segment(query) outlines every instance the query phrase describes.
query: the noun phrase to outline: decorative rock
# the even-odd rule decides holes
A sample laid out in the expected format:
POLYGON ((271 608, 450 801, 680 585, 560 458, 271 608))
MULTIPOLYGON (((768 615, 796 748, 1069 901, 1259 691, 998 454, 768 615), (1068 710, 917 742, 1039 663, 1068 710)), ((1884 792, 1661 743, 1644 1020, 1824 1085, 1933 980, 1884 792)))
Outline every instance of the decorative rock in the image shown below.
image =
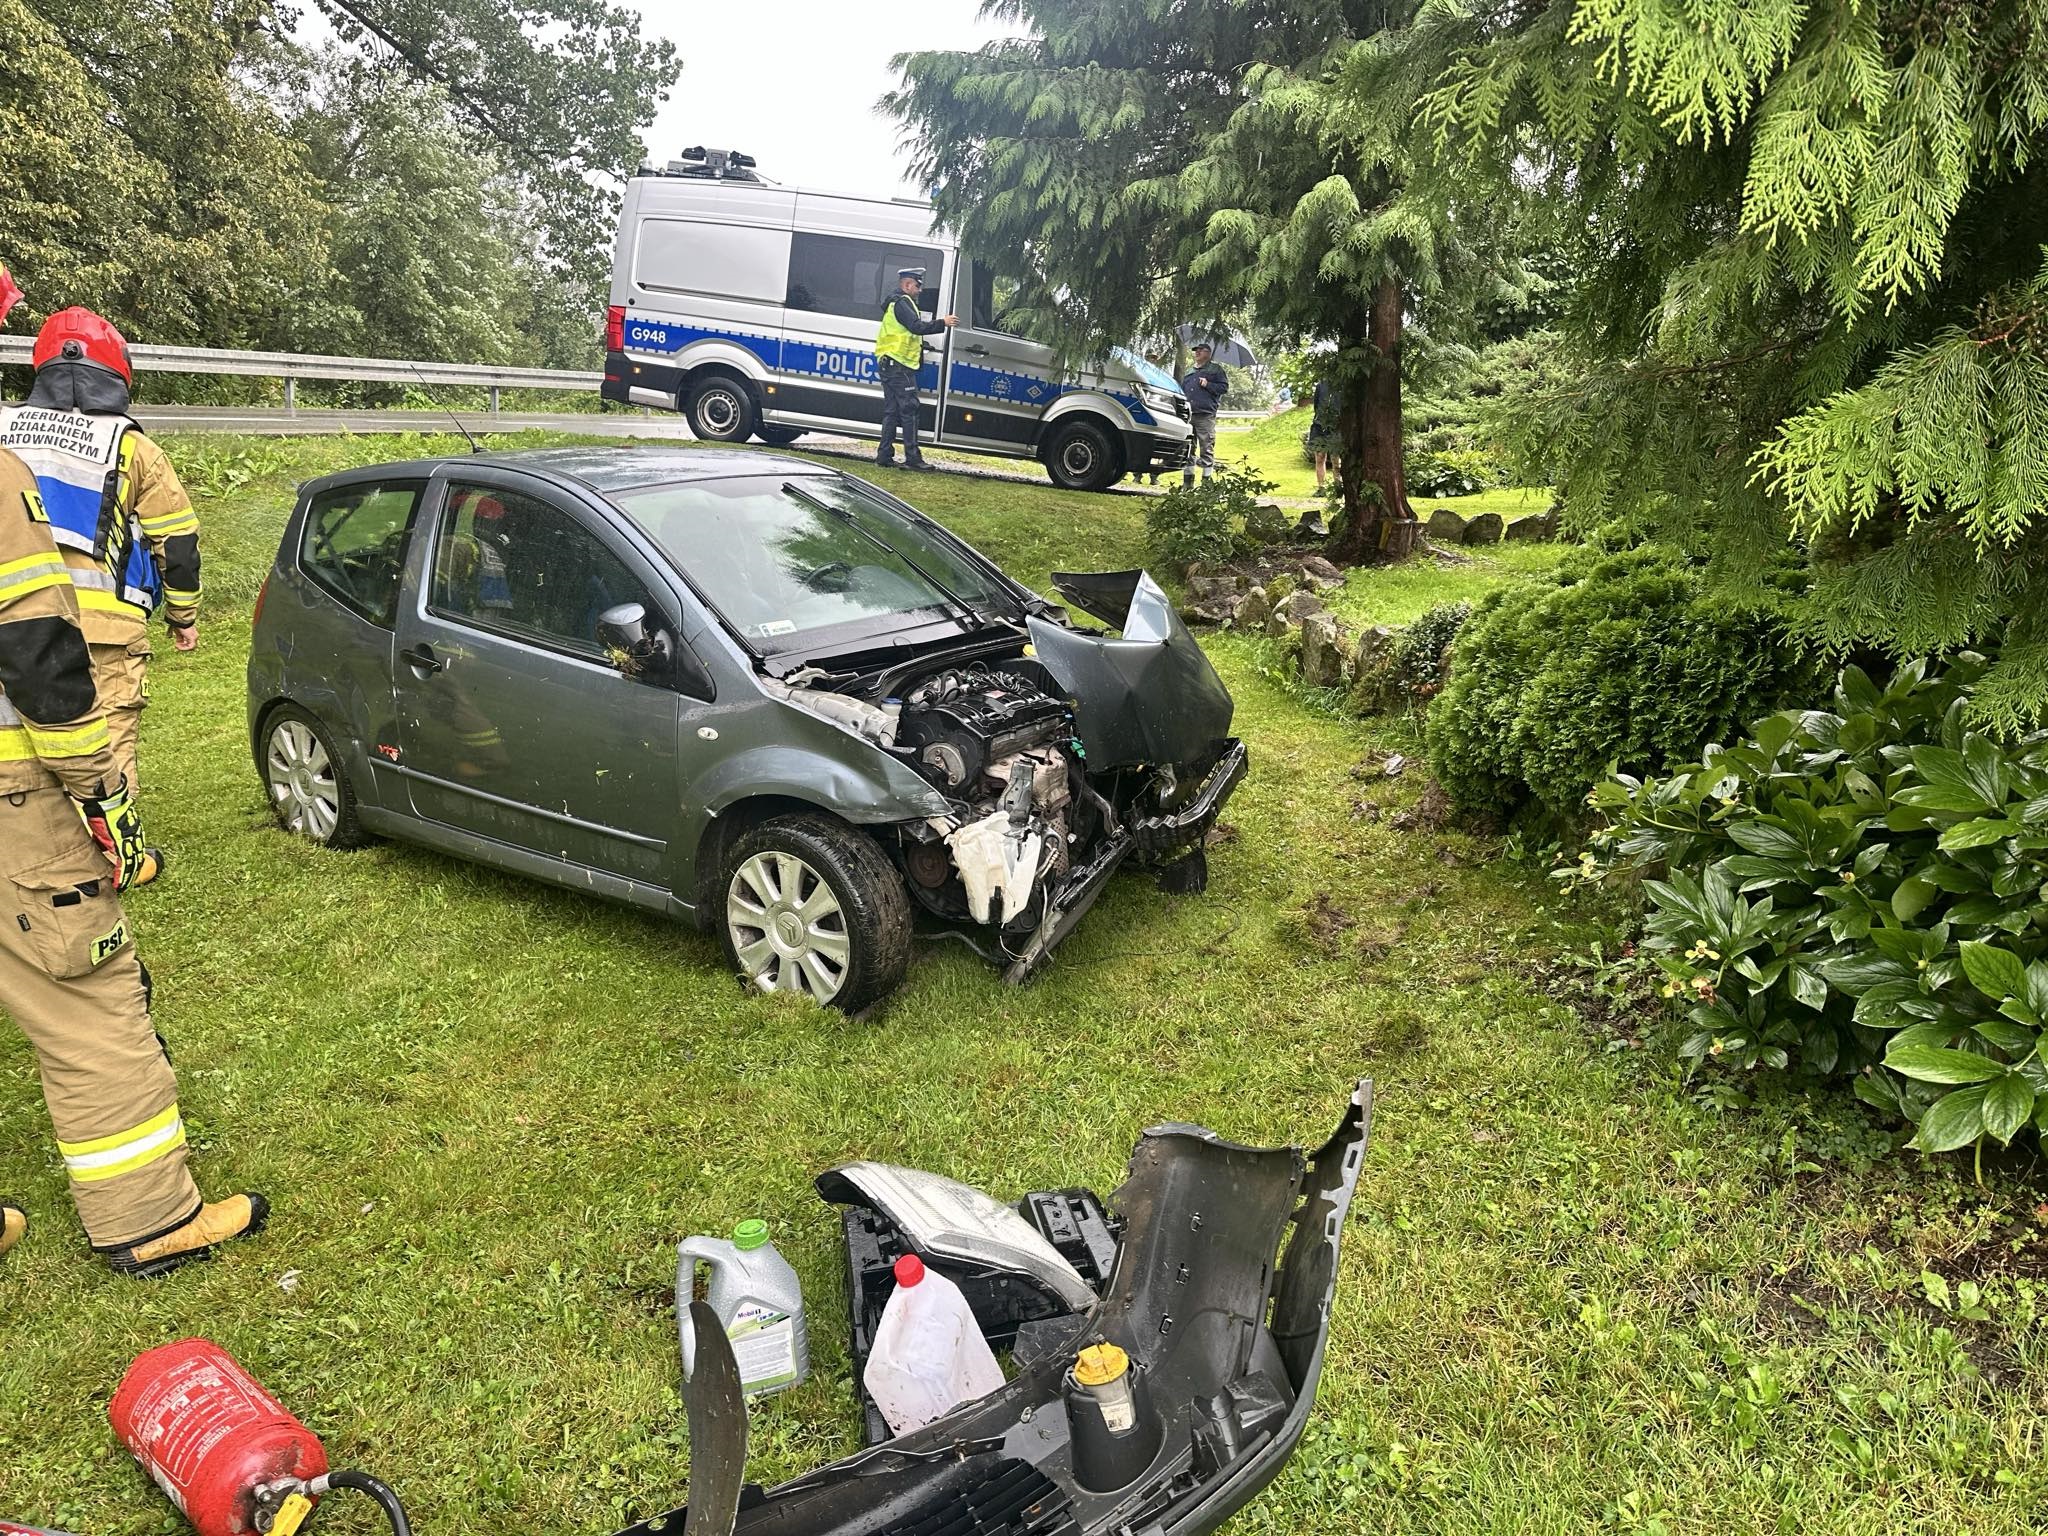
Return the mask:
POLYGON ((1348 668, 1335 618, 1327 613, 1319 613, 1307 617, 1301 627, 1300 665, 1303 681, 1313 687, 1339 687, 1347 681, 1348 668))
POLYGON ((1488 512, 1477 515, 1466 524, 1465 543, 1473 545, 1487 545, 1501 542, 1504 530, 1504 520, 1499 513, 1488 512))
POLYGON ((1428 537, 1440 543, 1456 544, 1465 542, 1468 521, 1457 512, 1447 507, 1440 507, 1430 514, 1427 525, 1428 537))
POLYGON ((1327 608, 1315 594, 1308 592, 1293 592, 1272 609, 1266 624, 1266 631, 1269 636, 1283 637, 1303 627, 1310 618, 1327 614, 1327 608))
POLYGON ((1239 599, 1232 617, 1232 624, 1242 629, 1257 630, 1265 625, 1272 609, 1272 602, 1263 586, 1255 585, 1239 599))
POLYGON ((1559 531, 1559 517, 1553 509, 1542 513, 1529 515, 1506 524, 1503 537, 1509 541, 1555 541, 1559 531))
POLYGON ((1395 630, 1377 626, 1364 631, 1358 638, 1352 660, 1353 685, 1352 704, 1361 713, 1372 714, 1395 708, 1401 701, 1400 666, 1396 655, 1399 637, 1395 630))
POLYGON ((1239 590, 1241 578, 1232 572, 1215 575, 1189 575, 1186 584, 1190 605, 1206 606, 1231 600, 1239 590))
POLYGON ((1345 576, 1342 570, 1322 556, 1311 554, 1301 558, 1299 564, 1303 576, 1310 584, 1319 589, 1331 589, 1344 586, 1345 576))
POLYGON ((1288 538, 1292 527, 1285 513, 1278 506, 1269 502, 1257 504, 1246 517, 1244 531, 1247 540, 1258 545, 1281 543, 1288 538))
POLYGON ((1223 597, 1209 601, 1184 605, 1180 610, 1183 620, 1192 625, 1221 625, 1231 621, 1237 601, 1232 597, 1223 597))
POLYGON ((1323 539, 1328 537, 1329 529, 1321 510, 1313 507, 1303 512, 1295 528, 1296 536, 1303 538, 1323 539))

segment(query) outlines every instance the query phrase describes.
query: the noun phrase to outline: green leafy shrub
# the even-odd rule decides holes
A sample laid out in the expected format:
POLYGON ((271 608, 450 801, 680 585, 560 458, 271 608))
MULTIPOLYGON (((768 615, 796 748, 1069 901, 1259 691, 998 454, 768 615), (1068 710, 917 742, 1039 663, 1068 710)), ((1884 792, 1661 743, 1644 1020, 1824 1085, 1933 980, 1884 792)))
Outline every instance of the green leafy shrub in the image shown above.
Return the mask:
POLYGON ((1814 671, 1768 602, 1737 602, 1708 588, 1698 567, 1667 546, 1645 545, 1613 554, 1574 552, 1548 582, 1505 589, 1483 599, 1457 637, 1451 678, 1430 709, 1427 740, 1433 770, 1455 803, 1470 812, 1514 812, 1532 799, 1557 816, 1580 815, 1588 790, 1613 767, 1642 774, 1694 757, 1706 742, 1731 737, 1748 721, 1814 685, 1814 671))
POLYGON ((1747 739, 1647 783, 1621 777, 1595 790, 1594 802, 1612 818, 1577 873, 1664 870, 1643 884, 1651 902, 1646 947, 1666 975, 1665 995, 1687 1000, 1692 1030, 1680 1048, 1687 1058, 1853 1079, 1857 1097, 1917 1126, 1914 1145, 1935 1153, 2048 1128, 2048 1067, 2041 1054, 2048 996, 2048 732, 2004 744, 1966 729, 1968 698, 1986 664, 1966 656, 1935 676, 1920 662, 1902 668, 1882 690, 1854 666, 1841 673, 1831 710, 1772 715, 1747 739))
POLYGON ((1442 687, 1445 674, 1445 653, 1473 612, 1470 602, 1460 601, 1431 607, 1401 630, 1393 648, 1400 685, 1415 699, 1432 698, 1442 687))
POLYGON ((1439 450, 1423 449, 1408 452, 1404 468, 1405 484, 1410 495, 1428 497, 1456 497, 1476 494, 1485 489, 1506 483, 1505 472, 1496 457, 1485 448, 1446 448, 1439 450))
POLYGON ((1179 571, 1199 562, 1223 562, 1248 549, 1255 541, 1245 534, 1246 523, 1260 517, 1259 503, 1278 487, 1253 471, 1222 471, 1198 483, 1173 486, 1167 493, 1150 501, 1146 514, 1147 543, 1154 559, 1179 571))

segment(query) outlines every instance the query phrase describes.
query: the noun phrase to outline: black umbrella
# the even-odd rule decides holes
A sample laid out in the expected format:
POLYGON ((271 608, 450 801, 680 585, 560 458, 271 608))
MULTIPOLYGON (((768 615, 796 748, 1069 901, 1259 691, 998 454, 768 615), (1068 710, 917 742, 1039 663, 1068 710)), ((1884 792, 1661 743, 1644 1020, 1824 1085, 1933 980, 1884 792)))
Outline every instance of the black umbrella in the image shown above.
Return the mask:
POLYGON ((1213 361, 1228 367, 1247 368, 1257 366, 1258 358, 1248 344, 1234 333, 1217 333, 1192 324, 1181 324, 1176 331, 1182 343, 1190 348, 1199 343, 1206 343, 1213 348, 1213 361))

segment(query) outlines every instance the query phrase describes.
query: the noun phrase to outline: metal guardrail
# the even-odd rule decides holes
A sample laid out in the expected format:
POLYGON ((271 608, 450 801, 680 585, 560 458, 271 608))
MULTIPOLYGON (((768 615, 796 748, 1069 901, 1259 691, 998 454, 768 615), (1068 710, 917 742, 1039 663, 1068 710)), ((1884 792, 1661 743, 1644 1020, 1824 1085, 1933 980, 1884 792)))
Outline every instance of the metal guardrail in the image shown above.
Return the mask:
MULTIPOLYGON (((296 410, 296 385, 299 380, 338 380, 483 387, 489 390, 491 413, 498 413, 501 389, 526 389, 576 391, 598 389, 603 376, 598 372, 306 354, 133 344, 129 349, 132 364, 140 371, 282 378, 285 382, 285 410, 296 410)), ((34 340, 27 336, 0 337, 0 365, 31 363, 34 340)))

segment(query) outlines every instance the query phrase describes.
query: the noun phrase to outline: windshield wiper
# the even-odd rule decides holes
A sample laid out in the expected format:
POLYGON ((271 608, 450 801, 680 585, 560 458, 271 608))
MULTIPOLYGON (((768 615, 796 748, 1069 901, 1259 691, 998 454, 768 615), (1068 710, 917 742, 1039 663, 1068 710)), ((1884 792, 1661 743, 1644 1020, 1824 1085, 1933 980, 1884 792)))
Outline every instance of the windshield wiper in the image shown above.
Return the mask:
POLYGON ((857 534, 881 550, 898 558, 943 598, 958 619, 969 628, 976 629, 988 626, 993 621, 976 611, 957 594, 908 556, 865 527, 846 509, 834 506, 792 482, 785 481, 781 487, 783 491, 817 510, 842 521, 857 534))

